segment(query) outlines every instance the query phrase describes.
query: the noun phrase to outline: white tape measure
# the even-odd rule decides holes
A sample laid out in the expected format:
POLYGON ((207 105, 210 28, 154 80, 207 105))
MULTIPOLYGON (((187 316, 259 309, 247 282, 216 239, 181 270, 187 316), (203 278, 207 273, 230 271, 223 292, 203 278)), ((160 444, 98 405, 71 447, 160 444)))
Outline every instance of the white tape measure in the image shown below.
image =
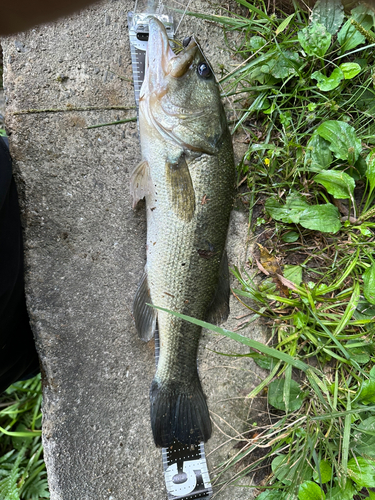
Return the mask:
POLYGON ((187 446, 176 442, 169 448, 163 448, 162 453, 166 487, 168 494, 168 500, 178 500, 209 499, 213 494, 206 461, 203 442, 197 445, 191 446, 187 446))
POLYGON ((151 16, 159 19, 164 24, 169 38, 173 40, 174 34, 174 30, 173 19, 170 15, 152 14, 146 12, 138 13, 128 12, 128 21, 130 45, 131 53, 135 99, 138 108, 140 89, 144 79, 145 69, 145 60, 149 31, 149 20, 151 16))

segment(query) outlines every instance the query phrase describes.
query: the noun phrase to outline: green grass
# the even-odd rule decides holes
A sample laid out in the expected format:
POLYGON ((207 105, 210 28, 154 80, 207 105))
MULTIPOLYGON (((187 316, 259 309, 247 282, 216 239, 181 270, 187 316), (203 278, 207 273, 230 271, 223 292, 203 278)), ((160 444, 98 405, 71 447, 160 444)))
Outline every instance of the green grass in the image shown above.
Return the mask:
POLYGON ((49 497, 45 465, 43 459, 43 449, 41 439, 41 422, 42 418, 41 411, 42 393, 40 375, 31 379, 13 384, 0 396, 0 430, 1 434, 0 447, 0 500, 40 500, 49 497))
POLYGON ((237 115, 232 124, 234 132, 246 137, 249 147, 238 167, 239 200, 249 209, 249 225, 254 243, 261 243, 260 252, 255 245, 254 257, 240 269, 232 269, 239 285, 233 292, 249 313, 249 323, 255 320, 271 325, 269 346, 256 345, 246 337, 208 325, 213 330, 247 345, 255 362, 269 371, 269 376, 248 395, 252 399, 266 390, 269 410, 278 416, 272 424, 258 427, 255 438, 250 426, 236 455, 221 466, 218 475, 230 471, 232 487, 249 483, 243 478, 270 464, 269 474, 258 491, 258 499, 343 500, 374 498, 375 478, 375 322, 375 197, 374 54, 375 40, 373 12, 360 5, 346 16, 339 1, 332 10, 321 3, 314 8, 312 19, 296 5, 295 13, 268 13, 262 1, 251 5, 245 0, 236 0, 249 11, 241 16, 222 11, 217 15, 196 15, 222 26, 227 34, 228 48, 244 60, 230 70, 222 68, 222 93, 231 99, 237 115), (258 450, 264 450, 262 458, 253 458, 258 450))

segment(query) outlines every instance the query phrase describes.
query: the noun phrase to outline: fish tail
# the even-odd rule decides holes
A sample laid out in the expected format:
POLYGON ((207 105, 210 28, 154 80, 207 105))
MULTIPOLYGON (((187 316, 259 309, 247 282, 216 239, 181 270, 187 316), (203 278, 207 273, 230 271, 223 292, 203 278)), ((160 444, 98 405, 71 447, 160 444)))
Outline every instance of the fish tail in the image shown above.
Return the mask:
POLYGON ((194 381, 187 386, 180 386, 176 382, 172 383, 159 381, 155 378, 152 382, 150 390, 151 414, 151 423, 154 440, 156 445, 162 447, 168 447, 172 445, 175 440, 187 445, 197 444, 202 441, 206 441, 210 438, 212 430, 210 418, 205 396, 202 389, 198 375, 197 373, 194 381))

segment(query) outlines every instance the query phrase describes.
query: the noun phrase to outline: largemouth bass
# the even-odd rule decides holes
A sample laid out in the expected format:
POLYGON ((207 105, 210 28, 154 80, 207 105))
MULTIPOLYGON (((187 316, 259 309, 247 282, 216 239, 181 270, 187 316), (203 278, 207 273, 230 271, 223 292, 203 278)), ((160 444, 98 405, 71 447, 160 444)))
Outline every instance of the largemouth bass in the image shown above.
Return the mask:
POLYGON ((156 373, 150 388, 151 422, 155 445, 169 447, 175 440, 188 445, 208 440, 211 434, 211 423, 207 406, 197 371, 197 351, 202 328, 150 307, 148 303, 198 318, 219 322, 227 317, 229 310, 229 276, 225 245, 234 189, 234 165, 232 144, 218 86, 209 66, 194 39, 185 39, 183 50, 176 55, 171 48, 163 24, 154 18, 150 21, 145 77, 140 93, 139 110, 139 121, 142 155, 143 160, 132 174, 131 184, 134 206, 145 196, 147 215, 147 262, 145 272, 134 301, 133 311, 137 329, 143 341, 151 339, 158 327, 160 343, 160 355, 156 373))

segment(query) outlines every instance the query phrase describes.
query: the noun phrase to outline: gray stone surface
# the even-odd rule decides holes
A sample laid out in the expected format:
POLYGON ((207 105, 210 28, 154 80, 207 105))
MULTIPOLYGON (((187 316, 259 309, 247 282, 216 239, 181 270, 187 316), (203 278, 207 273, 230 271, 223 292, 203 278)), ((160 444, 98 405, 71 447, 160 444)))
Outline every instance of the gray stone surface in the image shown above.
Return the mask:
MULTIPOLYGON (((52 500, 161 500, 166 498, 163 481, 160 450, 155 448, 150 431, 148 391, 154 371, 153 343, 143 344, 137 337, 131 315, 131 304, 145 261, 145 216, 142 210, 132 211, 129 195, 129 173, 141 158, 135 123, 87 130, 86 126, 134 116, 136 112, 108 109, 114 106, 134 106, 126 12, 134 5, 124 0, 104 2, 74 16, 2 40, 7 108, 6 119, 21 202, 25 241, 27 299, 32 324, 43 369, 44 394, 43 413, 43 438, 52 500), (59 109, 64 111, 17 114, 21 111, 59 109), (96 107, 97 111, 78 111, 78 107, 96 107)), ((202 343, 200 371, 215 425, 214 435, 207 445, 210 474, 215 477, 216 466, 230 455, 233 444, 227 438, 245 430, 249 404, 244 397, 263 375, 249 360, 221 357, 209 350, 239 350, 238 346, 218 336, 206 334, 202 343)), ((198 31, 204 49, 215 65, 228 59, 221 29, 190 19, 188 28, 183 21, 181 32, 198 31)), ((230 261, 238 264, 245 260, 247 217, 236 211, 233 215, 229 243, 230 261)), ((252 489, 238 488, 217 493, 217 500, 252 498, 252 489)), ((236 316, 244 313, 234 302, 228 328, 237 325, 236 316)), ((243 332, 259 339, 262 331, 254 327, 243 332)), ((190 9, 198 11, 209 6, 197 1, 190 9)))

